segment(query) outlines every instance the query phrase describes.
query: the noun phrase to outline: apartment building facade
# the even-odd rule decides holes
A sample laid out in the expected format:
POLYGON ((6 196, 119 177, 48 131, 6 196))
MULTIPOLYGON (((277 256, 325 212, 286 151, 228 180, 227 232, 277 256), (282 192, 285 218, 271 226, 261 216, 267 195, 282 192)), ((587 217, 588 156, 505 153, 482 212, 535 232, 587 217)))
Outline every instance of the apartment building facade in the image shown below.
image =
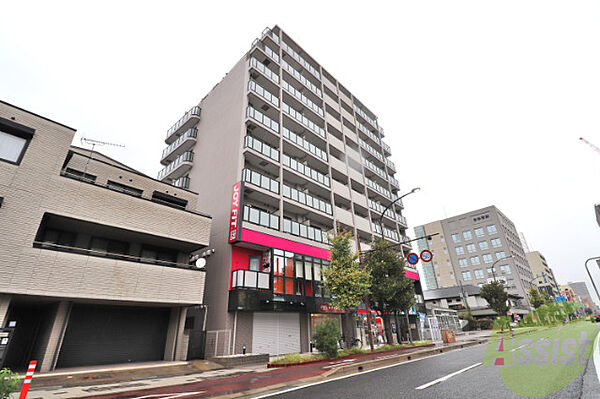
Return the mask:
POLYGON ((0 323, 3 339, 0 343, 2 365, 15 370, 26 370, 29 360, 38 360, 38 370, 116 363, 186 359, 192 322, 187 316, 188 310, 197 308, 203 302, 205 273, 189 264, 189 253, 205 248, 209 242, 211 218, 195 211, 198 194, 157 181, 99 153, 70 146, 76 130, 4 102, 0 102, 0 244, 0 323))
POLYGON ((552 297, 558 296, 562 295, 553 273, 552 269, 549 267, 545 257, 538 251, 526 252, 526 258, 531 268, 534 279, 534 283, 540 292, 545 292, 552 297))
MULTIPOLYGON (((390 159, 391 149, 383 140, 384 132, 373 113, 277 26, 266 30, 252 44, 251 48, 215 88, 168 130, 161 162, 166 166, 159 174, 160 180, 199 191, 199 205, 214 217, 211 244, 217 251, 208 264, 206 301, 209 305, 207 330, 230 332, 230 352, 241 353, 243 345, 250 352, 281 353, 307 351, 312 329, 325 317, 340 318, 340 311, 329 305, 329 294, 323 287, 322 271, 329 266, 328 234, 336 232, 338 227, 353 233, 362 250, 368 249, 373 236, 382 233, 405 254, 411 247, 404 244, 407 222, 402 214, 403 204, 399 201, 385 213, 382 226, 379 222, 379 213, 395 200, 400 187, 395 177, 396 167, 390 159)), ((406 274, 418 283, 417 271, 411 268, 406 274)))
POLYGON ((415 232, 432 237, 427 240, 419 240, 419 249, 430 249, 434 254, 432 266, 428 271, 432 275, 427 280, 437 285, 434 289, 464 285, 472 285, 480 287, 484 284, 496 280, 505 281, 509 295, 514 298, 512 311, 519 314, 526 314, 530 308, 527 292, 532 285, 533 275, 524 253, 515 225, 494 206, 484 208, 424 225, 415 227, 415 232))

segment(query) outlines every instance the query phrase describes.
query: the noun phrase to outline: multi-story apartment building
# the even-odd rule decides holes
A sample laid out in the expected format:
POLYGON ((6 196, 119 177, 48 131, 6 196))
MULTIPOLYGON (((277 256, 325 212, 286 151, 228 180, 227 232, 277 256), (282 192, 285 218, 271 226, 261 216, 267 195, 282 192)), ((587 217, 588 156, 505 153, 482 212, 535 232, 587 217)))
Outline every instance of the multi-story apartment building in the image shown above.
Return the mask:
POLYGON ((451 287, 463 284, 481 286, 495 279, 504 281, 512 298, 521 298, 515 301, 513 311, 517 313, 525 313, 529 311, 529 303, 527 291, 532 285, 533 276, 514 225, 510 220, 494 206, 484 208, 414 228, 417 234, 431 236, 429 240, 420 240, 419 249, 433 249, 434 255, 431 268, 424 270, 425 274, 430 273, 429 277, 425 277, 426 281, 436 282, 437 288, 451 287))
POLYGON ((76 130, 0 101, 0 328, 0 364, 18 370, 26 369, 29 360, 38 360, 38 370, 45 371, 66 367, 145 361, 186 359, 190 328, 203 322, 188 318, 188 309, 203 304, 204 272, 188 264, 190 253, 206 247, 209 242, 211 218, 196 212, 197 194, 157 181, 99 153, 70 146, 76 130))
MULTIPOLYGON (((391 149, 383 140, 384 134, 375 114, 278 27, 266 30, 252 44, 251 48, 199 104, 193 107, 168 130, 161 162, 165 165, 158 178, 164 181, 199 192, 199 205, 214 217, 211 244, 217 251, 208 264, 206 300, 209 307, 207 329, 231 331, 230 352, 240 353, 243 345, 251 352, 285 353, 307 351, 311 329, 324 317, 338 314, 339 310, 329 306, 328 293, 322 286, 322 270, 329 266, 329 235, 339 228, 351 231, 360 241, 362 251, 368 248, 373 236, 381 233, 405 253, 411 248, 403 244, 407 223, 402 214, 403 204, 399 201, 385 213, 382 226, 379 222, 379 214, 398 197, 399 184, 395 177, 396 167, 390 159, 391 149)), ((407 275, 419 279, 415 269, 409 269, 407 275)))
POLYGON ((560 291, 552 270, 548 265, 545 257, 538 251, 526 252, 526 258, 533 274, 533 281, 540 292, 545 292, 552 297, 559 296, 561 295, 560 291))
POLYGON ((598 308, 594 301, 589 291, 585 282, 569 282, 568 285, 577 296, 581 299, 581 303, 592 309, 598 308))

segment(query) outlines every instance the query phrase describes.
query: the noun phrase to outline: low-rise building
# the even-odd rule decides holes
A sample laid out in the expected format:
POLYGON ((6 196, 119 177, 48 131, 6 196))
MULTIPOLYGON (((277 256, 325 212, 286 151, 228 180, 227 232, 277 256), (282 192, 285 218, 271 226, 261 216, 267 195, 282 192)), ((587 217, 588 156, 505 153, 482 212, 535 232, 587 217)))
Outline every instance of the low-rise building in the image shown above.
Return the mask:
POLYGON ((532 271, 534 284, 535 284, 540 292, 544 292, 553 297, 561 295, 560 290, 554 276, 553 270, 549 267, 545 257, 538 251, 526 252, 526 257, 532 271))
POLYGON ((70 146, 76 130, 4 102, 0 103, 0 327, 9 344, 4 346, 1 360, 4 366, 18 370, 25 369, 30 359, 38 359, 38 370, 45 371, 68 367, 146 361, 187 359, 188 333, 199 322, 188 316, 188 309, 202 304, 204 289, 204 272, 189 264, 190 254, 208 246, 211 223, 210 217, 196 212, 197 194, 156 180, 99 153, 70 146))

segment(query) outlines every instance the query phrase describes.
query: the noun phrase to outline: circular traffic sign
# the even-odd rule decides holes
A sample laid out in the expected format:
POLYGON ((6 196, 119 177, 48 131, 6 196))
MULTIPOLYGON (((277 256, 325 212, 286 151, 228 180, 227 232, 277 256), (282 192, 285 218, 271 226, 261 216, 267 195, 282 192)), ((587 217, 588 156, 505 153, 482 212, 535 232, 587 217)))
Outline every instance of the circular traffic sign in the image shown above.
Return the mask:
POLYGON ((424 262, 429 262, 432 260, 433 256, 432 252, 428 250, 423 250, 420 255, 421 260, 424 262))
POLYGON ((415 253, 410 253, 407 257, 407 261, 412 265, 414 265, 418 262, 419 256, 415 253))

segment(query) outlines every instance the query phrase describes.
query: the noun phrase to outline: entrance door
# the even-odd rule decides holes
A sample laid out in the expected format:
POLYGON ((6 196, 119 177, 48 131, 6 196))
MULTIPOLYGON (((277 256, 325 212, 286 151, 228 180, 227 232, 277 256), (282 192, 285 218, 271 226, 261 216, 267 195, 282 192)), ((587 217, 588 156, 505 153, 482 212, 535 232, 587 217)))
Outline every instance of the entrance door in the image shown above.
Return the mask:
POLYGON ((253 315, 252 353, 268 353, 272 355, 300 352, 300 330, 299 313, 255 312, 253 315))

